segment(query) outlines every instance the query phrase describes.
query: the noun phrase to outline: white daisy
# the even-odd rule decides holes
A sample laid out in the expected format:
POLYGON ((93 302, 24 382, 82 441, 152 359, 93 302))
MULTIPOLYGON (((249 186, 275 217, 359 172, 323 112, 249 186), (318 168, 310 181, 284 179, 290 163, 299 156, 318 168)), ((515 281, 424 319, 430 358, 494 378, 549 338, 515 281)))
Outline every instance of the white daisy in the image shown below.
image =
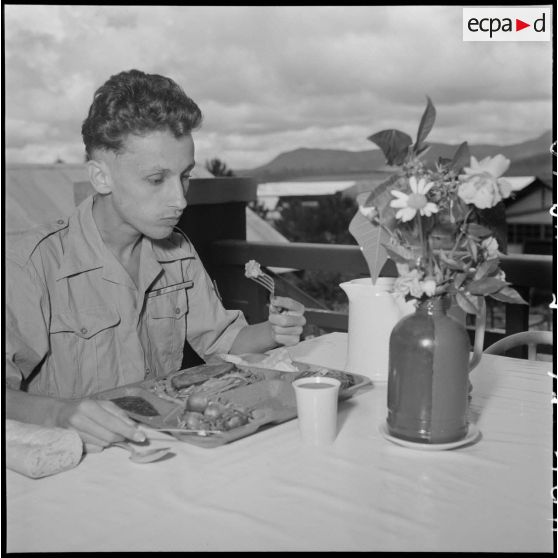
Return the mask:
POLYGON ((399 208, 396 214, 396 218, 404 222, 409 221, 415 217, 418 210, 421 215, 429 217, 434 213, 438 213, 438 207, 435 203, 427 201, 426 195, 435 183, 427 182, 424 177, 417 181, 416 177, 412 176, 408 179, 412 194, 407 194, 392 189, 391 194, 397 198, 390 202, 390 207, 399 208))

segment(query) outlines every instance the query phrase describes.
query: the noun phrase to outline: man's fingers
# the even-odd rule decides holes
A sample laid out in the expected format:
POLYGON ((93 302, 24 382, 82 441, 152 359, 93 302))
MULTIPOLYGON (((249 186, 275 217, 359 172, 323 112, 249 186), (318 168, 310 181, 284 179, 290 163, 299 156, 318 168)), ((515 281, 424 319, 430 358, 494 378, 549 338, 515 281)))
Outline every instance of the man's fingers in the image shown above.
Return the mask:
POLYGON ((294 336, 276 335, 275 338, 277 342, 278 343, 285 346, 290 346, 298 344, 300 340, 299 336, 294 336))
POLYGON ((78 405, 70 420, 71 426, 77 430, 99 440, 105 445, 127 438, 137 441, 141 441, 145 440, 145 434, 139 430, 135 425, 127 416, 123 418, 119 411, 113 410, 114 403, 102 401, 83 400, 78 405))
POLYGON ((87 442, 84 443, 85 451, 87 453, 98 453, 102 451, 103 451, 104 447, 103 446, 87 442))
POLYGON ((133 420, 129 418, 125 411, 119 407, 111 401, 106 401, 100 400, 102 401, 98 401, 99 405, 103 407, 106 411, 110 412, 121 419, 127 424, 134 427, 136 424, 133 420))
POLYGON ((278 326, 283 327, 287 327, 302 326, 306 324, 306 319, 302 314, 294 313, 287 312, 285 313, 270 313, 269 320, 274 327, 278 326))
POLYGON ((277 308, 282 308, 293 311, 300 314, 304 313, 305 307, 299 302, 289 297, 273 296, 270 300, 271 305, 277 308))
POLYGON ((299 336, 302 334, 303 328, 302 326, 291 326, 289 327, 273 326, 273 331, 276 336, 280 335, 295 336, 299 336))
POLYGON ((91 443, 95 443, 102 446, 106 446, 114 442, 123 440, 126 436, 118 434, 107 428, 90 417, 84 414, 76 414, 71 421, 71 426, 78 431, 85 442, 91 443))

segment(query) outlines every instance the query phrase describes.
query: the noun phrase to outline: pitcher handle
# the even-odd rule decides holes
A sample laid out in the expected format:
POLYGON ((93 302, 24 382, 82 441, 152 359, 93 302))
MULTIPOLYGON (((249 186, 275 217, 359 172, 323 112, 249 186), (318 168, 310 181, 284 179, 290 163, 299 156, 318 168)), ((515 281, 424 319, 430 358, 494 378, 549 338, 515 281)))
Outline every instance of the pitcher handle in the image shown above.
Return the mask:
POLYGON ((473 353, 469 365, 469 372, 471 372, 478 364, 482 356, 483 350, 486 325, 486 302, 484 296, 478 296, 478 311, 475 318, 475 335, 473 353))

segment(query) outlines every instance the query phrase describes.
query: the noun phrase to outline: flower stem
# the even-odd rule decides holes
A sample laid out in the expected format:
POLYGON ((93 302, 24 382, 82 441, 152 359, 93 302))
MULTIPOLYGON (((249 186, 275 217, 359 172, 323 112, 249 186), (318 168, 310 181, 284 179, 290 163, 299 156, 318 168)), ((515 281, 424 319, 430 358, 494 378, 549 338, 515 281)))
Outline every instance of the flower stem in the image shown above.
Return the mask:
POLYGON ((450 254, 450 258, 453 258, 454 254, 457 249, 462 238, 465 234, 464 229, 463 227, 466 225, 469 218, 473 210, 473 208, 469 209, 463 221, 463 223, 460 228, 459 234, 453 247, 451 250, 450 254))
POLYGON ((422 224, 422 216, 419 214, 417 214, 417 219, 419 235, 421 249, 424 255, 424 259, 426 263, 427 269, 428 274, 431 274, 431 269, 432 265, 428 243, 428 241, 425 237, 422 224))

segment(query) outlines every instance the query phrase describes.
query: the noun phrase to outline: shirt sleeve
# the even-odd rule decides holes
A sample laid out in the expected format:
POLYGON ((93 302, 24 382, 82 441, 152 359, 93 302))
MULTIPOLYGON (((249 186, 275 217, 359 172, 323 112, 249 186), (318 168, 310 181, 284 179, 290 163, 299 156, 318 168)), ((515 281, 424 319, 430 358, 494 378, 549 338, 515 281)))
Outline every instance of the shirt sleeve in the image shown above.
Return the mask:
POLYGON ((213 354, 228 353, 241 329, 248 325, 244 315, 241 310, 228 310, 224 308, 211 279, 196 253, 195 257, 185 262, 186 272, 189 278, 193 280, 193 286, 188 293, 187 339, 194 350, 203 358, 213 354))
POLYGON ((5 263, 6 269, 5 277, 6 282, 6 385, 13 389, 20 389, 22 379, 28 378, 47 353, 48 349, 48 324, 50 312, 50 307, 47 293, 39 276, 31 262, 22 266, 6 257, 5 263))

